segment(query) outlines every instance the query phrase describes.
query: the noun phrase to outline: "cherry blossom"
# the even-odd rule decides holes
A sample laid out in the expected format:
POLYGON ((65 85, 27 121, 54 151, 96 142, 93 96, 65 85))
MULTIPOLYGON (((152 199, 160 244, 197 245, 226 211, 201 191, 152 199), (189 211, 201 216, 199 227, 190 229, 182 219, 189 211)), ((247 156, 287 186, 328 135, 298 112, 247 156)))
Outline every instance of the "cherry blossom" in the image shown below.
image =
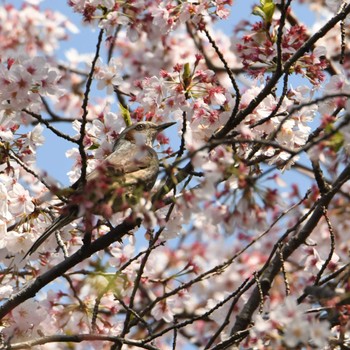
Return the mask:
POLYGON ((171 307, 174 302, 174 301, 168 298, 166 301, 158 302, 152 311, 152 315, 158 320, 162 319, 167 322, 169 322, 173 321, 173 314, 171 310, 171 307))
MULTIPOLYGON (((262 21, 253 25, 249 34, 244 36, 242 41, 236 43, 236 50, 239 56, 242 58, 244 67, 248 70, 251 75, 256 76, 269 72, 274 72, 277 67, 276 56, 277 58, 276 43, 276 31, 272 31, 272 37, 268 30, 267 32, 262 21)), ((327 65, 324 55, 324 49, 316 48, 312 54, 306 54, 297 61, 292 70, 294 73, 302 75, 309 79, 312 84, 316 85, 322 82, 325 78, 323 71, 327 65)), ((281 58, 284 63, 297 51, 306 39, 306 28, 302 26, 293 26, 287 29, 283 34, 281 43, 282 49, 282 54, 281 58)))
MULTIPOLYGON (((121 83, 122 79, 120 74, 121 66, 117 59, 113 58, 112 58, 107 67, 99 66, 101 67, 96 68, 95 75, 95 76, 98 81, 98 86, 97 84, 98 89, 102 89, 105 87, 107 87, 108 94, 113 92, 113 86, 117 86, 121 83)), ((100 66, 102 63, 101 61, 100 66)))
POLYGON ((9 208, 10 210, 14 215, 27 214, 31 213, 34 209, 34 205, 31 200, 28 190, 25 190, 21 184, 17 183, 15 183, 12 188, 12 190, 8 192, 9 200, 9 208))
POLYGON ((46 11, 41 11, 35 6, 26 4, 19 10, 11 5, 1 7, 0 12, 0 17, 3 24, 0 31, 1 39, 1 48, 6 58, 15 57, 22 49, 28 52, 31 56, 35 56, 40 51, 46 54, 53 54, 58 45, 59 41, 67 39, 67 31, 76 33, 79 29, 65 17, 61 13, 48 10, 46 11))

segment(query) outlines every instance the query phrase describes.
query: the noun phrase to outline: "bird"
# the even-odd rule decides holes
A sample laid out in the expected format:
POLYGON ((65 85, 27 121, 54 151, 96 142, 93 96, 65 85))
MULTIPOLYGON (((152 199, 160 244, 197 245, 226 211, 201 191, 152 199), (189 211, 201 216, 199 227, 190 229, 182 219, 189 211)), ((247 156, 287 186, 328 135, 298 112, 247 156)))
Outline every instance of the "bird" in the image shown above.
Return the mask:
POLYGON ((111 205, 113 212, 117 212, 125 208, 125 204, 132 202, 133 196, 137 193, 140 197, 143 191, 150 191, 154 185, 159 171, 159 161, 157 153, 153 148, 153 144, 158 134, 162 131, 177 123, 171 122, 159 124, 149 121, 140 121, 124 129, 117 138, 113 146, 112 151, 102 162, 99 166, 87 174, 85 185, 78 181, 69 188, 70 192, 69 201, 62 209, 61 213, 35 242, 27 252, 23 258, 24 259, 35 252, 50 235, 66 226, 80 216, 79 202, 86 192, 91 189, 95 197, 94 209, 97 209, 95 214, 99 214, 98 210, 99 204, 108 202, 111 205), (93 191, 97 188, 100 191, 93 191))

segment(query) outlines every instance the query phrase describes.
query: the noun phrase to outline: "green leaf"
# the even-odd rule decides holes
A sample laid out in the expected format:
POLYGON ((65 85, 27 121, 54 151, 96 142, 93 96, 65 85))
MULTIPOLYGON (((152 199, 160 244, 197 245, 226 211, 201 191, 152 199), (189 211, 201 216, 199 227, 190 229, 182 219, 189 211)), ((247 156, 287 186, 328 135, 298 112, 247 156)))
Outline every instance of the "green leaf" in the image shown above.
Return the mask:
POLYGON ((265 4, 262 4, 262 9, 265 15, 265 21, 270 24, 272 22, 272 18, 274 13, 275 7, 275 3, 274 5, 273 0, 267 0, 265 1, 263 0, 260 2, 265 4))
POLYGON ((184 70, 182 76, 182 78, 185 90, 190 86, 192 79, 192 75, 189 62, 184 65, 184 70))
POLYGON ((189 63, 185 63, 184 67, 183 78, 183 79, 187 79, 191 77, 190 63, 189 65, 189 63))
POLYGON ((264 20, 265 24, 271 24, 273 15, 275 10, 275 5, 273 1, 274 0, 261 0, 260 2, 261 6, 255 6, 253 9, 252 14, 260 17, 264 20))
POLYGON ((119 107, 121 111, 122 116, 124 120, 126 127, 128 127, 132 125, 130 113, 128 109, 126 108, 121 104, 119 104, 119 107))
POLYGON ((99 148, 101 146, 97 143, 93 143, 88 149, 89 150, 95 150, 99 148))
POLYGON ((259 6, 255 6, 253 9, 252 14, 260 17, 264 20, 265 20, 265 15, 261 7, 259 6))
POLYGON ((344 143, 344 137, 342 133, 341 132, 337 132, 330 138, 329 143, 330 148, 331 148, 336 152, 338 152, 340 150, 344 143))

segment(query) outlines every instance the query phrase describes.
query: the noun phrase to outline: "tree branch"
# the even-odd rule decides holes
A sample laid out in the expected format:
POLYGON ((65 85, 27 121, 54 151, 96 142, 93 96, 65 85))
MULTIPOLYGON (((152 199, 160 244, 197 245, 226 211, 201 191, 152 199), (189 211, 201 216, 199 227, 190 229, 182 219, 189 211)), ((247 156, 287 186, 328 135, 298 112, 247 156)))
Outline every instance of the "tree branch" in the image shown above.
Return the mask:
POLYGON ((339 13, 333 17, 317 32, 306 41, 284 65, 283 69, 279 72, 277 71, 273 74, 268 82, 255 99, 253 99, 249 105, 244 109, 238 112, 237 115, 232 114, 230 118, 226 124, 216 135, 217 138, 221 138, 226 135, 243 121, 245 117, 252 113, 257 106, 268 96, 277 84, 279 80, 283 74, 288 74, 290 69, 297 60, 303 56, 307 51, 311 49, 314 44, 321 38, 339 22, 344 19, 350 12, 350 4, 349 4, 339 13))
MULTIPOLYGON (((281 253, 284 261, 298 248, 303 244, 313 231, 321 219, 324 215, 324 208, 327 208, 332 198, 336 195, 343 184, 350 179, 350 165, 345 168, 336 181, 335 181, 331 190, 319 199, 314 211, 309 219, 296 235, 291 238, 281 249, 281 253)), ((246 329, 250 323, 253 313, 259 306, 260 300, 261 298, 259 288, 255 287, 255 288, 236 319, 236 322, 231 331, 231 335, 246 329)), ((279 272, 282 264, 280 256, 277 253, 265 271, 261 276, 260 279, 262 290, 264 295, 267 295, 274 279, 279 272)))
POLYGON ((92 242, 90 245, 84 245, 76 252, 71 256, 42 274, 17 293, 10 298, 0 306, 0 320, 4 317, 16 307, 28 299, 33 297, 44 287, 57 278, 61 276, 71 268, 97 252, 106 248, 111 244, 122 239, 122 237, 137 226, 137 223, 126 219, 124 222, 114 228, 108 233, 92 242))
POLYGON ((50 343, 67 343, 72 342, 79 343, 85 341, 99 341, 117 342, 122 345, 123 344, 129 345, 134 347, 139 348, 150 350, 159 350, 159 348, 148 344, 144 344, 144 343, 140 341, 127 339, 116 336, 97 334, 84 334, 66 335, 58 334, 60 335, 47 336, 37 339, 30 340, 25 342, 17 343, 9 345, 9 349, 13 350, 26 349, 30 349, 34 346, 38 345, 42 345, 50 343))
POLYGON ((96 48, 95 56, 92 62, 91 68, 87 79, 86 86, 82 108, 83 112, 82 116, 82 120, 80 130, 79 147, 79 151, 81 158, 82 165, 81 168, 81 175, 78 181, 84 183, 85 185, 86 179, 87 157, 84 146, 84 140, 86 131, 85 129, 87 121, 88 109, 87 110, 89 97, 95 67, 98 59, 104 31, 105 30, 101 29, 99 34, 97 43, 96 48))

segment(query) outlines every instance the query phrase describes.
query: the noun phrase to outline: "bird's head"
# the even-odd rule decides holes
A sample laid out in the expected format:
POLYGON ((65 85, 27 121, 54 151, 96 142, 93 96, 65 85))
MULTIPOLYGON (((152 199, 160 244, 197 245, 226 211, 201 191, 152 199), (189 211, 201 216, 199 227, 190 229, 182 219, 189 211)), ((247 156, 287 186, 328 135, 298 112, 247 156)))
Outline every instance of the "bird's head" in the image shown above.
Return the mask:
POLYGON ((115 151, 121 141, 127 141, 134 144, 141 145, 146 145, 152 147, 154 141, 158 133, 175 124, 175 122, 164 123, 159 125, 152 122, 146 121, 142 121, 134 124, 126 128, 119 136, 112 150, 115 151))

